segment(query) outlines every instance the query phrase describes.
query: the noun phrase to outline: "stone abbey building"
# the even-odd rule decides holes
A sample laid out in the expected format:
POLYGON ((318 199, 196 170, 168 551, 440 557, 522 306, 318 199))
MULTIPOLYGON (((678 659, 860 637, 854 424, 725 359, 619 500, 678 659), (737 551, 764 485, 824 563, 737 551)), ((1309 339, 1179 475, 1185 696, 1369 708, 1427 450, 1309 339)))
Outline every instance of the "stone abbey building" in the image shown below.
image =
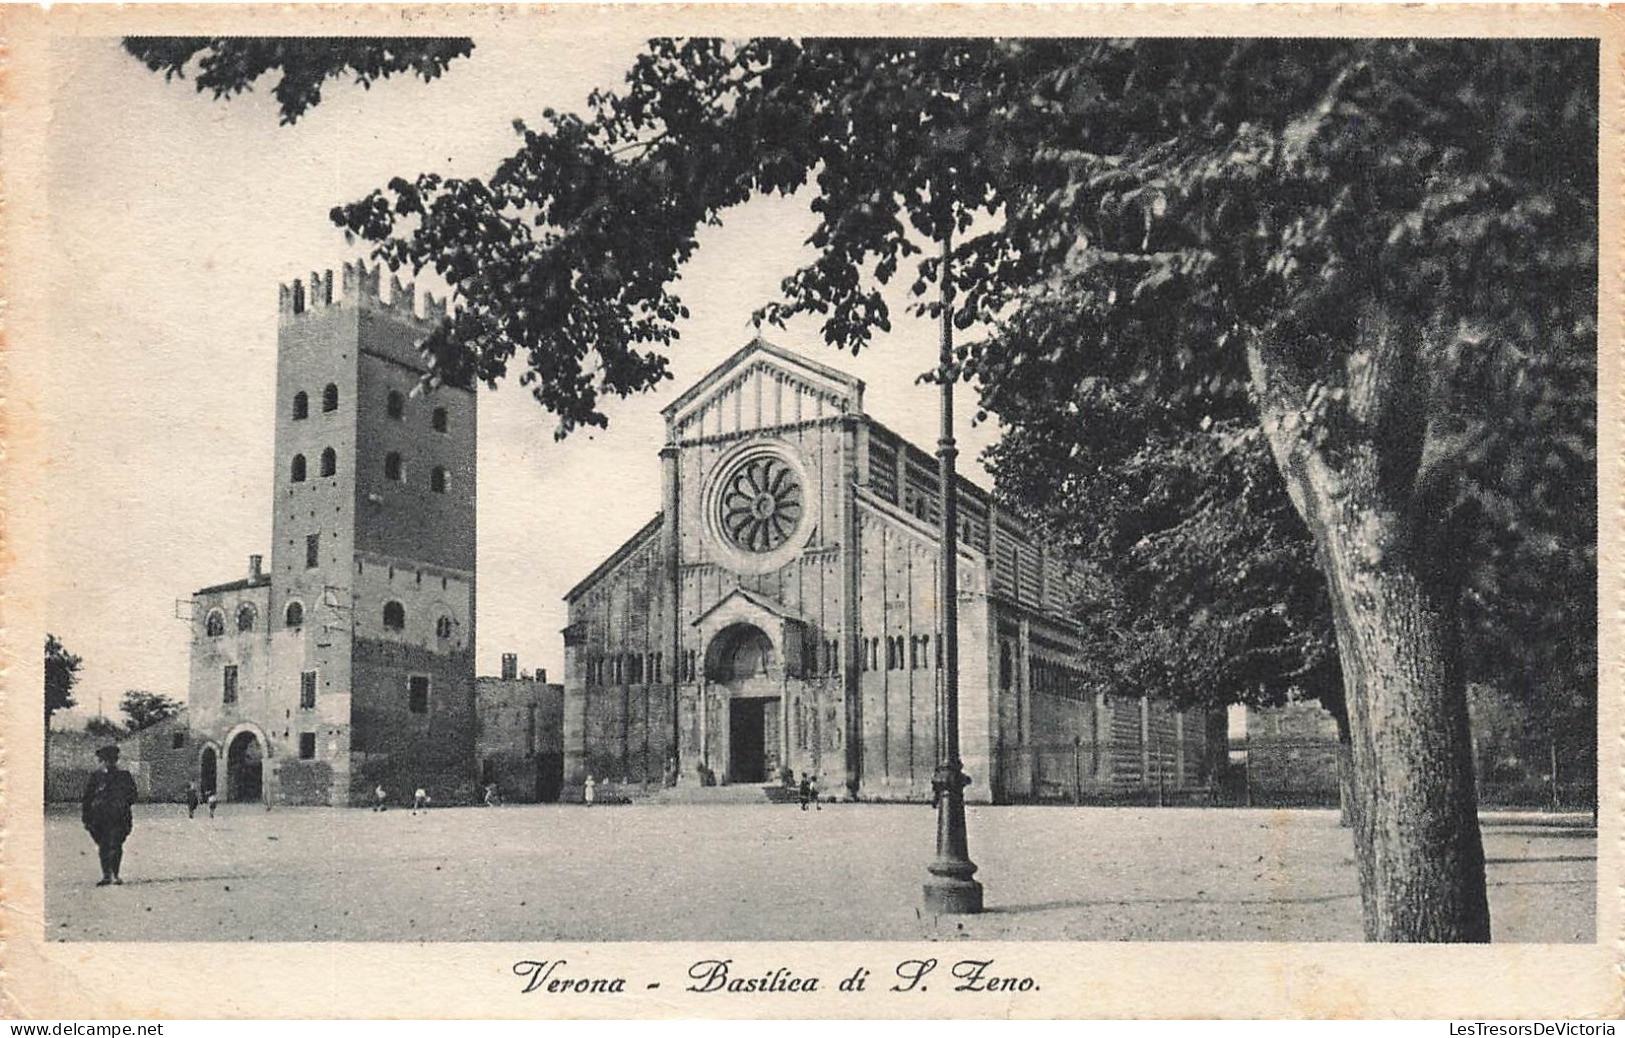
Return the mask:
MULTIPOLYGON (((665 409, 666 443, 660 452, 663 510, 568 593, 564 719, 565 781, 660 782, 674 769, 680 782, 760 783, 776 781, 782 769, 817 775, 822 789, 865 799, 928 800, 941 746, 938 498, 937 460, 865 414, 860 381, 759 339, 743 348, 665 409)), ((1110 698, 1088 692, 1079 660, 1081 632, 1065 618, 1070 591, 1063 565, 984 491, 960 480, 959 614, 961 748, 975 801, 1002 801, 1190 788, 1205 782, 1209 723, 1142 698, 1110 698)))
POLYGON ((269 568, 255 555, 244 578, 201 589, 192 598, 193 633, 188 702, 199 781, 224 799, 335 805, 368 801, 380 783, 397 799, 422 785, 440 799, 472 796, 475 779, 475 564, 476 394, 450 385, 423 395, 424 362, 417 348, 445 308, 425 292, 419 317, 412 288, 394 280, 389 300, 382 297, 379 270, 346 263, 337 295, 332 272, 282 286, 278 327, 273 532, 269 568))
MULTIPOLYGON (((417 347, 444 313, 444 304, 394 280, 386 300, 379 271, 358 263, 282 287, 279 311, 271 557, 252 556, 246 576, 193 593, 187 746, 199 785, 229 801, 332 805, 367 803, 380 784, 397 803, 422 786, 440 803, 474 800, 478 783, 495 781, 520 800, 578 794, 589 774, 603 782, 768 783, 787 770, 816 775, 823 790, 868 799, 928 800, 941 745, 937 462, 865 413, 859 380, 756 339, 666 408, 662 511, 568 593, 565 687, 508 676, 487 681, 483 705, 475 675, 476 393, 448 385, 423 394, 426 368, 417 347)), ((1071 592, 1060 562, 977 486, 959 481, 961 736, 972 799, 1002 801, 1190 788, 1207 781, 1208 724, 1151 700, 1094 695, 1080 667, 1081 632, 1065 618, 1071 592)))

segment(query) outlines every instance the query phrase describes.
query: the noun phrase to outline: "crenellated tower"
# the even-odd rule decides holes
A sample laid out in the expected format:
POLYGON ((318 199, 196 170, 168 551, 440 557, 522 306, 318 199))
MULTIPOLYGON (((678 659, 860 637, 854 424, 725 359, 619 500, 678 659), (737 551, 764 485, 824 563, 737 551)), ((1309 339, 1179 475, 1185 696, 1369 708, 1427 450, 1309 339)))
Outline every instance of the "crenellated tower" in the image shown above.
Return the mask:
MULTIPOLYGON (((256 784, 244 780, 257 766, 260 794, 287 803, 360 803, 380 784, 397 797, 421 786, 443 801, 471 794, 474 783, 474 683, 477 397, 471 389, 443 385, 426 392, 428 368, 419 346, 445 312, 445 303, 424 292, 420 313, 413 286, 392 277, 386 299, 381 268, 345 263, 337 289, 332 270, 279 287, 272 551, 262 588, 264 623, 223 637, 202 626, 194 650, 194 724, 212 745, 227 799, 251 799, 256 784), (231 676, 214 674, 225 664, 222 648, 238 662, 231 676)), ((195 614, 233 608, 204 602, 195 614)))

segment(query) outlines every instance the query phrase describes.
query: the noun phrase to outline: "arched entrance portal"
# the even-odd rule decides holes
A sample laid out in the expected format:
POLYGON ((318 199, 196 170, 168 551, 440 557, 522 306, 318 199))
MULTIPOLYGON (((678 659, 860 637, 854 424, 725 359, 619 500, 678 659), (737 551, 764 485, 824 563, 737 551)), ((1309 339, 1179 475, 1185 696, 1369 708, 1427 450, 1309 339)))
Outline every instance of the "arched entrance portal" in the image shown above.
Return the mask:
POLYGON ((200 761, 200 787, 201 795, 205 798, 217 792, 217 755, 213 746, 203 748, 200 761))
POLYGON ((259 801, 262 797, 262 747, 258 738, 253 732, 243 731, 232 740, 227 750, 228 798, 233 801, 259 801))
POLYGON ((749 783, 773 781, 781 763, 782 704, 772 641, 759 627, 746 623, 735 623, 717 633, 706 653, 706 677, 724 697, 726 716, 717 719, 723 723, 726 742, 726 782, 749 783))

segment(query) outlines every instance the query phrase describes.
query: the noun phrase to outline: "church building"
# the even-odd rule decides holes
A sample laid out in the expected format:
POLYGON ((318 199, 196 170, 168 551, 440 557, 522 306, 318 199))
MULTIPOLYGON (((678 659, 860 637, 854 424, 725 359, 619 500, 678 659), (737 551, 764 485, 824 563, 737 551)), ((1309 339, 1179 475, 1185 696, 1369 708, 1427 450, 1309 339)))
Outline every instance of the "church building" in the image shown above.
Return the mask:
MULTIPOLYGON (((771 784, 790 773, 815 775, 822 790, 862 800, 928 800, 942 745, 938 462, 864 412, 862 381, 757 338, 665 408, 666 439, 660 454, 663 509, 567 594, 564 742, 566 785, 578 788, 585 782, 771 784)), ((1090 691, 1080 660, 1082 633, 1066 616, 1072 592, 1063 563, 979 487, 960 479, 958 594, 961 746, 972 801, 998 802, 1196 788, 1206 781, 1207 720, 1143 697, 1110 697, 1090 691)))
POLYGON ((198 781, 225 801, 338 805, 369 802, 379 785, 397 802, 421 786, 438 800, 472 799, 475 780, 475 563, 476 395, 469 389, 444 385, 427 395, 419 391, 427 371, 417 347, 444 314, 444 304, 424 293, 422 317, 416 311, 413 288, 394 279, 388 300, 381 295, 381 270, 346 263, 337 295, 331 271, 282 287, 278 329, 272 542, 269 569, 254 555, 244 578, 195 591, 188 703, 198 781))

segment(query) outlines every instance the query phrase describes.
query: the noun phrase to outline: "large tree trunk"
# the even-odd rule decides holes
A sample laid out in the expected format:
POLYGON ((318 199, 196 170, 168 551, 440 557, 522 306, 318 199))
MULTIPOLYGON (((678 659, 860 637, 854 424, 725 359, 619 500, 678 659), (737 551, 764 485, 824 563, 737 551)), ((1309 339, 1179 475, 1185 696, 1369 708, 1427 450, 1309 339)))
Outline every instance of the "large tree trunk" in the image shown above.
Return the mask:
POLYGON ((1326 546, 1328 576, 1339 615, 1339 653, 1360 665, 1344 669, 1360 681, 1348 690, 1352 768, 1351 817, 1361 875, 1366 936, 1370 940, 1433 941, 1488 941, 1489 920, 1464 687, 1459 670, 1458 627, 1453 588, 1432 588, 1410 568, 1392 560, 1372 566, 1364 548, 1334 527, 1316 533, 1326 546))
POLYGON ((1489 940, 1490 929, 1464 684, 1461 674, 1456 586, 1428 558, 1411 490, 1416 484, 1427 419, 1411 388, 1414 372, 1384 327, 1363 340, 1350 365, 1350 412, 1359 425, 1329 444, 1303 435, 1289 417, 1304 412, 1305 390, 1275 369, 1257 346, 1249 353, 1267 435, 1292 499, 1315 540, 1328 585, 1344 679, 1353 775, 1350 803, 1367 940, 1380 941, 1460 942, 1489 940))

